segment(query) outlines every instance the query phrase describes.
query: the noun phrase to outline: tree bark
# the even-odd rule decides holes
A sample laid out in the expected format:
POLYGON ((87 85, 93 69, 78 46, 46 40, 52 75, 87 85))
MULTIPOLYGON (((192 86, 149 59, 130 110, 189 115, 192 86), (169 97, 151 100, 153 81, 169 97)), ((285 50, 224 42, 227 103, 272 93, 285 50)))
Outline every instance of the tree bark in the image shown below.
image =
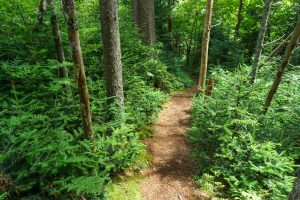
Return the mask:
POLYGON ((264 8, 263 14, 260 31, 259 32, 258 40, 257 41, 255 54, 254 61, 250 75, 250 84, 254 84, 256 77, 256 76, 258 69, 258 65, 261 55, 263 49, 263 45, 266 32, 267 28, 268 21, 269 17, 272 0, 266 0, 264 8))
POLYGON ((186 68, 191 71, 190 68, 190 60, 191 48, 190 44, 187 44, 186 53, 186 68))
POLYGON ((214 88, 215 80, 212 78, 210 78, 208 82, 208 86, 205 91, 205 95, 207 96, 211 96, 212 94, 212 92, 214 88))
POLYGON ((155 24, 154 2, 154 1, 155 0, 132 0, 132 5, 134 22, 135 22, 142 36, 143 40, 143 42, 147 45, 154 45, 156 41, 155 24))
MULTIPOLYGON (((198 20, 194 20, 193 25, 192 24, 193 29, 190 35, 189 34, 190 41, 189 43, 191 47, 189 58, 189 66, 191 66, 191 71, 196 70, 198 67, 198 62, 200 61, 199 57, 200 53, 200 46, 197 42, 197 38, 200 36, 199 32, 201 23, 198 23, 198 20)), ((195 17, 199 16, 198 15, 198 13, 197 13, 195 17)))
POLYGON ((132 17, 135 24, 138 25, 138 8, 139 0, 131 0, 132 12, 132 17))
POLYGON ((92 118, 90 109, 90 105, 88 89, 86 78, 84 65, 80 43, 80 39, 77 25, 76 12, 74 0, 62 0, 63 5, 63 9, 65 16, 67 24, 69 41, 72 49, 72 58, 74 67, 75 75, 75 81, 78 86, 78 90, 80 98, 80 106, 84 132, 86 138, 93 139, 94 135, 92 131, 92 118))
POLYGON ((285 53, 283 59, 279 68, 278 69, 275 79, 271 88, 265 101, 264 108, 264 115, 268 110, 269 106, 270 106, 274 96, 275 95, 277 91, 282 78, 283 74, 291 56, 293 50, 296 45, 298 38, 299 40, 300 34, 300 14, 298 17, 298 21, 296 25, 292 36, 291 37, 290 41, 285 51, 285 53))
POLYGON ((46 10, 46 0, 40 0, 40 1, 37 14, 37 20, 34 30, 36 33, 43 22, 43 20, 46 10))
MULTIPOLYGON (((63 48, 61 36, 58 23, 57 21, 57 17, 55 12, 55 8, 54 4, 52 0, 47 0, 48 8, 48 9, 51 13, 51 21, 52 33, 54 41, 56 52, 56 56, 59 63, 63 63, 65 61, 64 50, 63 48)), ((68 77, 68 72, 66 67, 60 67, 58 73, 59 77, 64 78, 64 77, 68 77)))
POLYGON ((168 29, 169 45, 170 51, 173 51, 174 50, 173 37, 173 26, 172 11, 172 0, 168 0, 169 15, 168 18, 168 29))
POLYGON ((106 82, 106 86, 107 96, 112 100, 116 100, 120 108, 120 112, 123 117, 124 109, 124 95, 123 90, 122 69, 121 58, 120 37, 119 28, 118 5, 118 0, 100 0, 100 8, 101 22, 102 38, 104 53, 104 59, 106 82))
POLYGON ((293 188, 289 196, 288 200, 299 200, 300 198, 300 174, 298 174, 298 176, 295 181, 294 184, 293 188))
POLYGON ((207 70, 208 57, 208 53, 210 37, 211 24, 212 14, 213 4, 213 0, 207 0, 207 4, 205 20, 203 35, 202 43, 201 58, 201 68, 200 73, 199 84, 198 88, 200 92, 206 91, 205 90, 205 85, 207 70))
POLYGON ((235 28, 234 39, 236 42, 236 38, 237 39, 239 35, 239 31, 242 19, 242 13, 241 15, 243 4, 243 0, 239 0, 239 6, 237 16, 237 23, 235 28))

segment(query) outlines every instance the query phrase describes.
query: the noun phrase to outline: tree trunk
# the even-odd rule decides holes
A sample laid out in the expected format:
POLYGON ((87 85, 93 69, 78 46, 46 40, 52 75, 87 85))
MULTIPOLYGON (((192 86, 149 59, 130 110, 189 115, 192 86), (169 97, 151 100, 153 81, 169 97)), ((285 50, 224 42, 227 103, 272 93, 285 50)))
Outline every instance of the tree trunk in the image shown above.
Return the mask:
POLYGON ((235 28, 234 39, 236 42, 236 38, 237 39, 239 35, 239 31, 242 19, 242 15, 241 13, 243 5, 243 0, 239 0, 239 6, 237 16, 237 23, 235 28))
MULTIPOLYGON (((189 66, 191 66, 191 71, 197 70, 198 66, 198 62, 200 61, 199 57, 200 53, 199 52, 200 46, 197 40, 197 39, 200 35, 199 32, 201 23, 198 23, 198 20, 194 20, 193 26, 192 24, 193 29, 190 35, 189 34, 190 42, 189 41, 191 48, 189 58, 189 66)), ((195 17, 199 16, 198 15, 197 13, 195 17)))
POLYGON ((43 22, 43 18, 45 14, 46 10, 46 0, 40 0, 40 1, 37 14, 37 20, 34 30, 36 33, 43 22))
POLYGON ((132 5, 134 22, 135 22, 139 30, 142 35, 143 40, 146 45, 151 45, 155 44, 156 40, 155 27, 155 23, 154 4, 154 0, 132 0, 132 5))
POLYGON ((193 71, 190 69, 190 61, 191 47, 188 43, 187 45, 186 54, 186 67, 189 71, 193 71))
POLYGON ((199 84, 198 88, 200 92, 203 91, 205 91, 205 85, 207 70, 208 56, 209 42, 210 38, 211 22, 212 16, 213 0, 207 0, 207 4, 205 20, 203 35, 202 43, 201 58, 201 68, 200 73, 199 84))
POLYGON ((138 1, 140 0, 131 0, 132 12, 132 17, 135 24, 138 25, 138 6, 139 2, 138 1))
MULTIPOLYGON (((52 0, 47 0, 48 5, 48 9, 51 13, 51 22, 52 32, 54 40, 56 52, 56 56, 59 63, 63 63, 65 61, 64 50, 62 45, 62 41, 58 23, 57 21, 57 17, 55 12, 55 8, 54 4, 52 0)), ((68 77, 68 72, 66 67, 60 67, 58 73, 59 77, 65 78, 63 77, 68 77)))
POLYGON ((266 0, 266 2, 264 8, 263 14, 260 31, 259 32, 258 40, 257 41, 255 54, 254 61, 250 75, 250 84, 254 84, 256 77, 256 76, 258 69, 258 65, 261 55, 263 49, 263 45, 268 23, 269 15, 272 2, 272 0, 266 0))
POLYGON ((172 0, 168 0, 169 15, 168 18, 168 31, 169 41, 169 45, 170 51, 173 51, 174 50, 173 37, 173 26, 172 11, 172 0))
POLYGON ((63 5, 63 9, 65 16, 67 24, 68 30, 68 35, 70 43, 72 50, 72 56, 75 74, 75 81, 78 86, 78 90, 80 98, 80 104, 81 114, 83 122, 83 127, 86 138, 91 139, 95 137, 92 131, 92 118, 90 108, 89 96, 83 60, 78 29, 77 25, 76 12, 74 0, 62 0, 63 5))
POLYGON ((277 91, 282 78, 282 76, 288 63, 291 56, 293 50, 296 45, 298 38, 299 40, 300 34, 300 14, 298 17, 298 21, 295 27, 293 34, 287 47, 284 55, 283 60, 277 72, 275 79, 271 88, 265 101, 264 110, 264 115, 268 110, 269 106, 270 106, 273 99, 273 97, 276 93, 277 91))
POLYGON ((299 200, 300 198, 300 174, 298 174, 298 176, 294 183, 293 189, 292 190, 289 196, 288 200, 299 200))
POLYGON ((101 27, 102 33, 102 38, 104 53, 104 60, 106 80, 106 84, 107 96, 112 100, 112 96, 116 100, 119 105, 120 109, 121 117, 124 113, 124 95, 123 90, 122 69, 121 58, 120 37, 119 28, 118 5, 118 0, 100 0, 101 27))
POLYGON ((211 96, 212 94, 212 92, 214 88, 215 80, 212 78, 210 78, 208 82, 208 86, 205 91, 205 95, 207 96, 211 96))
POLYGON ((287 43, 288 45, 289 40, 293 33, 293 31, 281 44, 272 51, 264 61, 265 62, 269 61, 272 57, 278 53, 287 43))

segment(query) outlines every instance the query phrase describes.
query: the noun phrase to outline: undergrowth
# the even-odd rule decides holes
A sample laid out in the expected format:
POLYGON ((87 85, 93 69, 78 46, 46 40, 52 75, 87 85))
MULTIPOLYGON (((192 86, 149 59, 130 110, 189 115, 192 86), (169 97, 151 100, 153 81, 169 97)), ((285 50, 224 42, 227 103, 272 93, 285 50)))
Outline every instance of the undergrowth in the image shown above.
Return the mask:
MULTIPOLYGON (((57 78, 58 63, 50 60, 46 63, 36 64, 21 64, 17 62, 2 62, 0 68, 1 91, 0 102, 0 139, 1 143, 0 150, 0 183, 1 199, 75 199, 79 197, 90 198, 105 198, 105 188, 113 176, 126 168, 132 167, 145 147, 140 140, 145 136, 144 127, 153 120, 163 104, 167 99, 167 94, 162 90, 169 91, 176 88, 184 87, 183 83, 178 84, 175 78, 166 70, 166 66, 158 61, 153 60, 133 65, 129 64, 124 73, 125 81, 125 98, 126 122, 120 125, 120 122, 108 120, 106 115, 108 111, 115 112, 113 107, 107 107, 104 82, 101 73, 96 73, 88 77, 92 113, 93 129, 96 135, 96 139, 91 141, 82 139, 81 121, 78 96, 76 86, 70 78, 57 78), (160 69, 158 74, 151 74, 153 68, 160 69), (70 89, 65 88, 68 84, 70 89), (161 82, 157 86, 156 82, 161 82)), ((70 63, 63 63, 72 72, 70 63)), ((95 71, 94 65, 87 71, 95 71)), ((149 56, 143 59, 148 60, 149 56)))
POLYGON ((147 127, 151 123, 172 90, 181 89, 189 85, 191 81, 178 65, 161 59, 163 53, 160 43, 153 47, 142 43, 132 22, 130 4, 121 3, 119 9, 125 101, 125 121, 111 120, 106 113, 119 114, 114 106, 108 106, 104 82, 103 47, 101 43, 101 34, 98 17, 97 1, 77 3, 79 30, 90 96, 93 127, 96 138, 90 141, 83 138, 82 124, 77 86, 72 79, 73 70, 70 50, 62 14, 59 9, 60 3, 56 2, 58 21, 61 31, 66 61, 62 64, 55 62, 55 48, 52 41, 50 17, 50 13, 46 13, 39 32, 32 32, 36 19, 34 1, 18 2, 19 9, 23 10, 28 20, 28 26, 23 26, 20 18, 14 19, 16 23, 11 23, 10 19, 6 16, 17 15, 12 5, 4 4, 9 10, 1 10, 7 34, 0 38, 1 49, 6 49, 0 56, 0 183, 0 199, 106 199, 106 187, 116 175, 128 168, 142 168, 145 164, 138 162, 144 151, 144 146, 141 140, 150 134, 147 127), (58 78, 57 73, 58 68, 63 65, 68 68, 70 78, 58 78), (11 35, 17 35, 12 38, 6 38, 11 35), (174 75, 175 70, 180 76, 174 75))
POLYGON ((199 160, 199 174, 196 179, 200 186, 205 190, 213 195, 231 199, 285 199, 290 191, 294 178, 293 173, 294 159, 299 158, 299 146, 298 142, 300 126, 300 111, 297 105, 300 100, 299 85, 300 74, 299 69, 295 67, 287 72, 269 112, 265 115, 262 115, 264 100, 274 78, 275 67, 267 66, 260 72, 256 85, 251 87, 248 80, 249 67, 243 66, 233 71, 226 71, 216 67, 211 76, 215 78, 216 82, 212 97, 200 95, 194 99, 192 110, 192 126, 189 136, 195 158, 199 160))

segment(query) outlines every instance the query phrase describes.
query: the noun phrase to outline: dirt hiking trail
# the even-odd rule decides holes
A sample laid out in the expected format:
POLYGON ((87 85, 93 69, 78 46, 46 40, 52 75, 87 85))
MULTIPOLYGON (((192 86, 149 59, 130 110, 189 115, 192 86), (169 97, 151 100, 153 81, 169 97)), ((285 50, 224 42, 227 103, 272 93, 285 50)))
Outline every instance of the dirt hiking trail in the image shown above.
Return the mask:
POLYGON ((149 151, 152 156, 152 167, 142 170, 142 174, 146 175, 146 178, 140 183, 140 190, 143 200, 205 200, 210 198, 208 196, 200 192, 193 181, 192 176, 196 171, 195 167, 196 165, 191 157, 189 148, 187 142, 186 133, 188 129, 190 120, 190 110, 192 103, 191 97, 196 93, 196 87, 183 92, 178 93, 172 96, 159 115, 154 127, 153 137, 146 140, 145 142, 149 151))

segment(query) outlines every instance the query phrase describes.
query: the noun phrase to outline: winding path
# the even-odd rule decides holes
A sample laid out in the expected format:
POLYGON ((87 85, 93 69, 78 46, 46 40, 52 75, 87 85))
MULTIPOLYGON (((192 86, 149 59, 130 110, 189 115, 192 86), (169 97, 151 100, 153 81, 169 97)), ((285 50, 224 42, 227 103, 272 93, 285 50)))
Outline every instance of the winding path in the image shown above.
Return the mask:
POLYGON ((191 176, 195 173, 195 164, 190 155, 190 151, 187 144, 186 132, 189 126, 190 117, 191 99, 195 92, 195 88, 173 95, 160 114, 154 128, 153 138, 147 139, 145 142, 152 157, 152 166, 142 171, 142 174, 146 175, 146 178, 140 183, 140 189, 143 199, 148 200, 204 200, 208 199, 207 195, 200 193, 191 176))

